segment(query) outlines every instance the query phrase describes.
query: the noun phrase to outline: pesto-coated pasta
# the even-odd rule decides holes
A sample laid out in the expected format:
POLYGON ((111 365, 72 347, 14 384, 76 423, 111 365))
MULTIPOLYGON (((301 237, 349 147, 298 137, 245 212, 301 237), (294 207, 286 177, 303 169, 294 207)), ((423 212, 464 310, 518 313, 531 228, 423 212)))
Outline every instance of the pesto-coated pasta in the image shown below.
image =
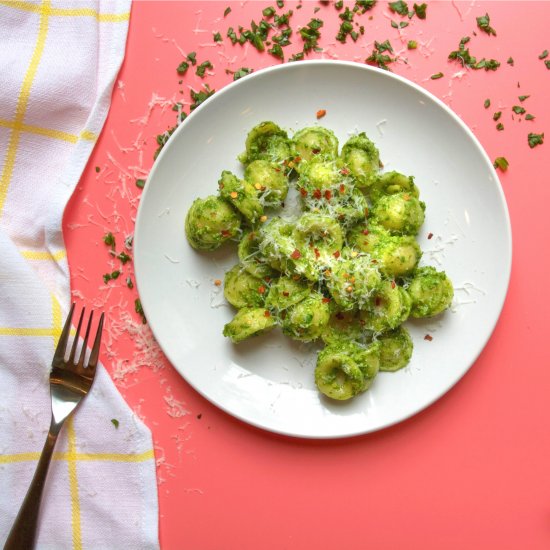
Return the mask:
POLYGON ((224 169, 218 183, 218 195, 194 200, 185 218, 185 232, 191 247, 202 250, 214 250, 228 240, 239 241, 237 248, 239 262, 225 273, 223 292, 227 302, 237 310, 232 320, 224 326, 223 335, 236 344, 277 326, 289 338, 303 342, 319 341, 324 346, 318 354, 314 377, 318 390, 330 399, 346 401, 368 390, 380 372, 388 373, 402 370, 412 358, 413 341, 404 324, 409 317, 426 318, 442 313, 451 306, 454 291, 449 276, 431 266, 419 266, 423 253, 415 237, 424 223, 426 206, 413 177, 397 171, 384 172, 377 146, 363 131, 348 138, 339 152, 339 139, 332 130, 318 125, 305 127, 292 134, 272 121, 264 121, 255 125, 247 135, 244 152, 237 157, 243 166, 241 176, 224 169))

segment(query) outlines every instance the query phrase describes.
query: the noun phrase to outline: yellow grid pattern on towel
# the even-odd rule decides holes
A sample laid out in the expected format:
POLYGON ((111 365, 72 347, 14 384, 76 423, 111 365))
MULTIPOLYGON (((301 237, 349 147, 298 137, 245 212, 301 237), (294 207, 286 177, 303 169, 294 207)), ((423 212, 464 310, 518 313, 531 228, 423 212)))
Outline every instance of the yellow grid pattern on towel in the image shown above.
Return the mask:
MULTIPOLYGON (((0 128, 6 128, 10 132, 5 155, 0 174, 0 216, 1 218, 17 158, 17 150, 23 135, 32 134, 76 144, 81 140, 96 141, 98 137, 94 132, 84 129, 77 134, 53 128, 46 128, 25 123, 25 117, 32 87, 45 47, 51 17, 89 17, 101 23, 128 22, 130 12, 118 13, 101 13, 94 9, 84 8, 69 9, 53 7, 50 0, 44 0, 39 4, 21 0, 0 0, 0 6, 35 13, 39 16, 37 37, 31 57, 20 88, 15 107, 15 115, 13 120, 0 119, 0 128)), ((78 462, 90 462, 141 463, 155 459, 153 449, 136 454, 110 453, 82 453, 77 451, 77 436, 72 416, 65 427, 68 441, 67 452, 54 452, 53 460, 67 462, 71 503, 72 547, 77 550, 82 548, 81 510, 79 494, 78 469, 78 462)), ((0 327, 0 337, 50 337, 53 343, 52 355, 62 330, 63 322, 62 308, 55 296, 51 294, 52 323, 50 327, 0 327)), ((57 262, 66 258, 66 250, 54 251, 34 249, 32 250, 20 250, 21 255, 28 260, 57 262)), ((40 452, 23 452, 19 453, 0 455, 0 464, 12 464, 39 460, 40 452)))
POLYGON ((14 121, 0 120, 0 126, 11 130, 10 136, 3 169, 0 175, 0 217, 1 217, 13 172, 21 133, 26 132, 75 143, 80 139, 93 141, 97 141, 97 134, 85 129, 77 135, 54 129, 43 128, 23 123, 32 85, 43 52, 48 30, 49 17, 91 17, 102 23, 127 22, 131 13, 127 12, 119 14, 103 14, 94 9, 84 8, 67 9, 51 7, 51 0, 43 0, 41 4, 36 4, 21 0, 0 0, 0 5, 30 12, 38 13, 40 17, 38 34, 36 44, 18 97, 14 121))

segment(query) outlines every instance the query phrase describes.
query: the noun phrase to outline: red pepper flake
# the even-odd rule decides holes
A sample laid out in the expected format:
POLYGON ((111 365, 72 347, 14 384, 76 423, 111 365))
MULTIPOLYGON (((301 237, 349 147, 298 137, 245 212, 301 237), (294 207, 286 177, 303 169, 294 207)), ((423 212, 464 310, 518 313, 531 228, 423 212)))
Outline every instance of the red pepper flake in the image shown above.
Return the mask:
POLYGON ((221 230, 221 235, 224 237, 229 237, 231 235, 230 231, 226 230, 221 230))
POLYGON ((314 198, 319 199, 321 199, 322 195, 320 190, 319 189, 315 189, 313 193, 314 198))
POLYGON ((348 175, 350 174, 350 170, 347 168, 342 168, 340 171, 341 174, 344 175, 348 175))
POLYGON ((409 201, 411 199, 410 195, 406 194, 405 195, 404 193, 403 198, 405 201, 409 201))
POLYGON ((371 264, 376 264, 378 263, 376 259, 372 259, 371 262, 371 264))
POLYGON ((317 111, 316 116, 317 119, 323 118, 326 114, 326 110, 325 109, 321 109, 317 111))
POLYGON ((301 256, 301 252, 297 249, 295 249, 290 256, 292 259, 296 260, 300 258, 301 256))
POLYGON ((365 326, 366 322, 362 319, 361 320, 360 318, 359 323, 361 326, 365 326))
POLYGON ((266 287, 262 285, 258 288, 259 295, 260 294, 264 294, 266 290, 266 287))
POLYGON ((382 304, 382 300, 378 295, 375 299, 375 306, 378 307, 382 304))
POLYGON ((364 211, 365 217, 368 217, 369 213, 369 209, 367 208, 365 208, 364 211))
POLYGON ((341 184, 339 188, 340 193, 343 194, 345 191, 345 185, 343 184, 341 184))
POLYGON ((424 337, 424 340, 431 341, 433 340, 433 338, 430 334, 426 334, 424 337))
POLYGON ((315 257, 318 259, 320 257, 320 253, 318 249, 319 248, 314 248, 315 257))
POLYGON ((302 160, 300 156, 296 156, 294 159, 294 163, 296 163, 296 164, 301 162, 301 160, 302 160))
POLYGON ((270 283, 271 279, 269 276, 266 276, 264 279, 264 280, 266 283, 270 283))
POLYGON ((321 150, 319 148, 315 148, 313 149, 312 150, 312 154, 316 155, 320 153, 321 150))
POLYGON ((267 310, 264 311, 264 315, 267 319, 268 318, 271 316, 271 313, 267 310))
POLYGON ((395 281, 393 279, 391 282, 391 288, 394 289, 395 289, 396 285, 395 281))
POLYGON ((330 200, 332 197, 332 192, 330 190, 326 190, 324 194, 326 200, 330 200))
POLYGON ((430 232, 427 237, 428 239, 432 239, 433 235, 434 234, 430 232))
POLYGON ((234 199, 236 199, 238 197, 238 193, 235 191, 234 191, 230 193, 230 197, 234 199))
POLYGON ((281 172, 281 168, 277 167, 275 169, 276 172, 281 172))
POLYGON ((365 235, 369 235, 369 231, 370 230, 366 229, 362 231, 362 234, 365 235))
POLYGON ((288 291, 283 291, 283 296, 288 297, 290 294, 288 291))
POLYGON ((340 251, 337 251, 333 253, 333 255, 337 260, 340 256, 340 251))
POLYGON ((306 197, 308 193, 307 192, 305 188, 300 188, 300 194, 304 197, 306 197))
POLYGON ((328 303, 330 302, 330 298, 324 297, 322 300, 323 303, 328 303))
POLYGON ((221 286, 222 282, 220 279, 215 279, 214 282, 215 286, 221 286))

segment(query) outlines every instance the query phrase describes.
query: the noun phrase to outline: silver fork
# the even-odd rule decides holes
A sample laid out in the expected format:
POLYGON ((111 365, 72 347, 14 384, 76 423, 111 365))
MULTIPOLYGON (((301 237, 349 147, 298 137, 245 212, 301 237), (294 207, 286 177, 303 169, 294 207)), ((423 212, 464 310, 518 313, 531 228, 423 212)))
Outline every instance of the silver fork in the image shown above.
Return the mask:
POLYGON ((104 317, 102 312, 98 325, 92 350, 86 366, 85 361, 86 347, 92 324, 93 310, 90 315, 78 362, 74 362, 85 309, 82 310, 68 360, 65 359, 70 330, 75 305, 73 302, 55 351, 50 376, 50 390, 52 410, 50 429, 31 484, 4 546, 4 550, 29 550, 34 547, 41 499, 56 440, 65 421, 90 390, 95 376, 99 353, 104 317))

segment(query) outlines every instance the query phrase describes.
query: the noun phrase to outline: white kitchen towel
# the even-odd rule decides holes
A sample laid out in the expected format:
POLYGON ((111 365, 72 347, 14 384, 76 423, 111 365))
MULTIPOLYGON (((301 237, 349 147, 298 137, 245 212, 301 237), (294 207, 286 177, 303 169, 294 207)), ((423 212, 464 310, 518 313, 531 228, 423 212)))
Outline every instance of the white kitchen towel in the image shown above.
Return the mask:
MULTIPOLYGON (((50 425, 50 405, 48 375, 55 346, 70 305, 70 280, 61 227, 63 212, 87 162, 107 116, 113 85, 123 60, 130 13, 130 0, 27 1, 21 0, 0 0, 0 546, 5 541, 31 480, 50 425)), ((101 364, 92 390, 61 432, 50 469, 41 510, 37 543, 38 549, 158 549, 158 509, 155 463, 151 434, 123 400, 101 364)))

